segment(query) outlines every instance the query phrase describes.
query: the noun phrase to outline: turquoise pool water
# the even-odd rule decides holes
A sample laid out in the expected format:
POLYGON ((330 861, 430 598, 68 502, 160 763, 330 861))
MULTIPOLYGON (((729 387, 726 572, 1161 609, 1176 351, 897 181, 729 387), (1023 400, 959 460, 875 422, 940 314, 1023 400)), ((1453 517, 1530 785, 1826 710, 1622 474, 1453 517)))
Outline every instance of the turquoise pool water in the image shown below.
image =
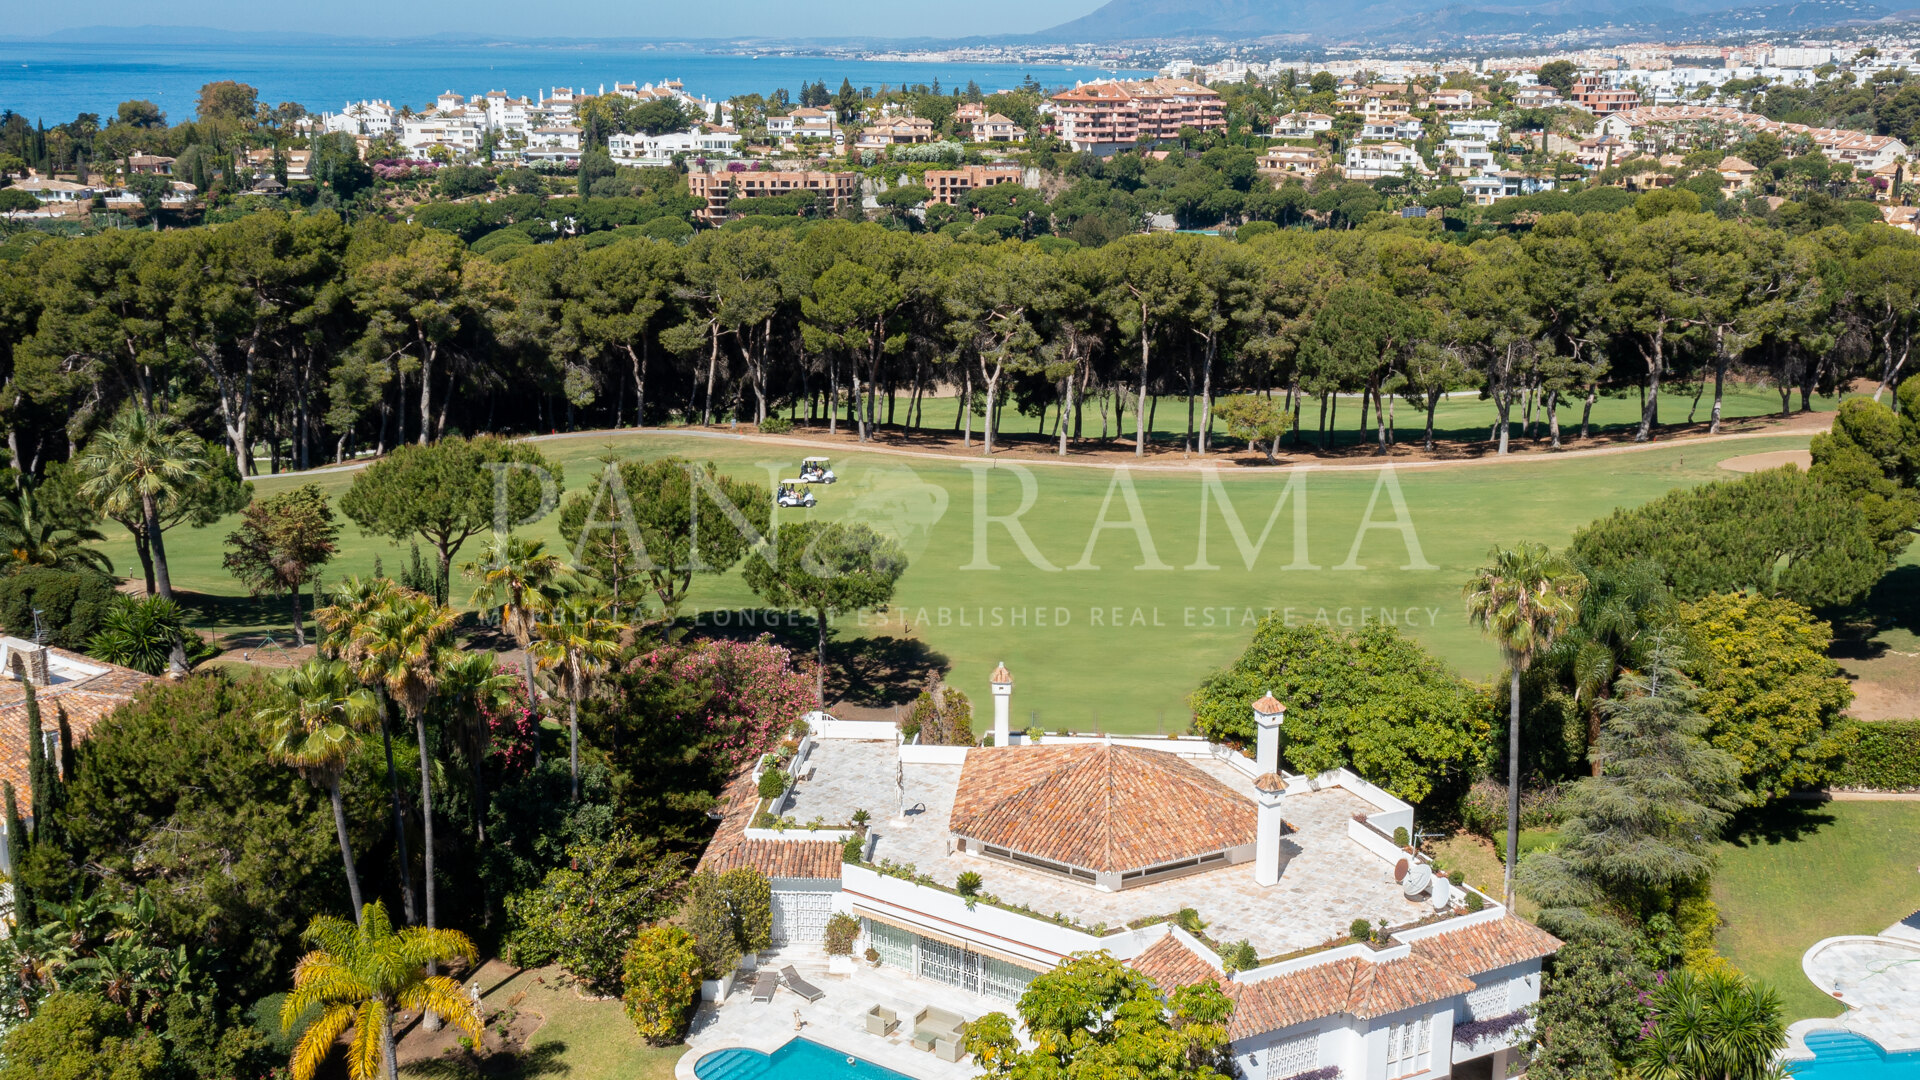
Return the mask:
POLYGON ((1791 1075, 1798 1080, 1920 1080, 1920 1052, 1906 1052, 1888 1055, 1871 1040, 1845 1032, 1826 1031, 1810 1033, 1804 1041, 1815 1056, 1811 1061, 1796 1063, 1791 1066, 1791 1075))
POLYGON ((905 1075, 803 1038, 794 1038, 770 1054, 744 1048, 730 1048, 711 1052, 697 1061, 694 1071, 699 1080, 914 1080, 905 1075))

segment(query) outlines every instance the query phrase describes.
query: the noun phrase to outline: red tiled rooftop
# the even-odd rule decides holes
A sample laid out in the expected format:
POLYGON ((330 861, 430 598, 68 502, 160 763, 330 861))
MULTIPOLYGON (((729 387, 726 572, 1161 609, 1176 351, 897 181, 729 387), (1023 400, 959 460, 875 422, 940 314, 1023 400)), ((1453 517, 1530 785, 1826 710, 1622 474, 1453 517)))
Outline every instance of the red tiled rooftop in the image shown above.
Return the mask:
POLYGON ((1514 964, 1547 956, 1557 951, 1563 943, 1553 935, 1523 920, 1509 916, 1421 939, 1411 944, 1413 955, 1426 959, 1449 971, 1471 977, 1514 964))
POLYGON ((1252 802, 1173 754, 1109 745, 992 747, 970 750, 963 767, 949 821, 952 834, 1095 871, 1119 872, 1195 856, 1254 842, 1257 814, 1252 802))

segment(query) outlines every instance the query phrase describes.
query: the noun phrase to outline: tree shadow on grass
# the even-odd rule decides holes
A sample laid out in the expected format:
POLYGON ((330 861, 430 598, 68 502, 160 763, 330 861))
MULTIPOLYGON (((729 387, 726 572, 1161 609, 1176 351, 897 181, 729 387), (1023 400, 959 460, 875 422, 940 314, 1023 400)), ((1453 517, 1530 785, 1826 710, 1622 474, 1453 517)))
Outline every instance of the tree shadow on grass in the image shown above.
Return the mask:
POLYGON ((565 1076, 573 1070, 564 1058, 569 1046, 563 1041, 550 1041, 531 1049, 503 1050, 477 1056, 468 1051, 406 1065, 400 1069, 401 1075, 429 1080, 531 1080, 535 1078, 565 1076))
POLYGON ((827 698, 867 707, 885 707, 909 704, 922 691, 944 677, 951 667, 951 660, 920 639, 883 636, 829 640, 827 647, 828 671, 827 698))
POLYGON ((1736 814, 1726 831, 1726 839, 1735 846, 1743 848, 1797 842, 1811 837, 1822 829, 1834 823, 1836 818, 1828 809, 1825 801, 1785 799, 1760 807, 1747 809, 1736 814))
POLYGON ((1897 629, 1920 635, 1920 565, 1902 565, 1894 568, 1879 580, 1860 605, 1834 619, 1835 637, 1829 653, 1837 660, 1869 660, 1878 658, 1887 651, 1886 642, 1875 639, 1883 632, 1897 629))

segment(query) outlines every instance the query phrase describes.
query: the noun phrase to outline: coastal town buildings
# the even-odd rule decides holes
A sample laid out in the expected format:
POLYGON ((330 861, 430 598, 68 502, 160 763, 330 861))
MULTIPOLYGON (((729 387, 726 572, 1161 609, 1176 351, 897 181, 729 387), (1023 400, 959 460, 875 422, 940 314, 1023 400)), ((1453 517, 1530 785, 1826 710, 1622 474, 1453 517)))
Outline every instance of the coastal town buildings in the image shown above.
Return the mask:
POLYGON ((1161 78, 1143 81, 1114 81, 1083 84, 1053 96, 1058 134, 1075 149, 1109 153, 1144 139, 1154 141, 1175 138, 1183 126, 1202 131, 1225 129, 1224 108, 1217 92, 1189 78, 1161 78))
POLYGON ((928 170, 921 181, 932 194, 929 202, 950 205, 958 204, 971 190, 1003 183, 1021 183, 1024 169, 1015 165, 999 166, 971 165, 956 169, 928 170))
MULTIPOLYGON (((892 722, 848 721, 817 712, 785 769, 798 780, 778 799, 761 800, 757 780, 771 761, 742 772, 723 795, 720 827, 699 866, 704 871, 754 866, 772 881, 774 958, 755 958, 775 966, 818 956, 828 920, 839 912, 859 920, 857 947, 897 988, 963 1018, 1011 1007, 1033 978, 1076 953, 1106 951, 1154 980, 1164 990, 1211 980, 1236 1002, 1227 1032, 1235 1065, 1243 1077, 1290 1077, 1320 1069, 1350 1077, 1501 1076, 1531 1029, 1526 1010, 1539 997, 1541 963, 1560 943, 1481 894, 1453 883, 1395 838, 1414 833, 1413 807, 1341 768, 1311 777, 1281 773, 1278 750, 1286 709, 1269 695, 1249 704, 1258 736, 1252 755, 1194 737, 1026 736, 1010 728, 1012 677, 1003 665, 991 675, 995 723, 990 746, 929 746, 902 739, 892 722), (1261 959, 1246 970, 1230 971, 1212 942, 1245 940, 1261 959), (1364 943, 1349 933, 1355 918, 1385 924, 1364 943), (1209 938, 1203 940, 1174 917, 1191 907, 1209 938), (979 888, 960 894, 961 874, 978 875, 979 888)), ((753 1008, 723 980, 707 988, 723 1010, 753 1008)), ((952 1062, 963 1053, 934 1039, 924 1047, 952 1062)))

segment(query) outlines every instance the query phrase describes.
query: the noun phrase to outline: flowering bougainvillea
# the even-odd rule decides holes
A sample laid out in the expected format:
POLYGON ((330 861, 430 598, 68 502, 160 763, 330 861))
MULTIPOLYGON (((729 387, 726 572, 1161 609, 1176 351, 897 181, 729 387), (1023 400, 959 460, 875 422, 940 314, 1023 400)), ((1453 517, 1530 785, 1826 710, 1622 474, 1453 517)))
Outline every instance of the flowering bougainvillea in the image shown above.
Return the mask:
POLYGON ((710 748, 731 769, 770 749, 813 704, 813 674, 810 660, 796 664, 793 653, 764 636, 754 641, 697 640, 661 648, 635 658, 627 670, 639 674, 654 674, 685 682, 707 684, 712 690, 696 714, 673 719, 701 724, 711 737, 710 748))
MULTIPOLYGON (((481 703, 481 711, 488 724, 489 738, 486 757, 491 765, 509 775, 518 775, 534 763, 537 720, 527 706, 524 684, 516 679, 496 700, 481 703)), ((501 673, 519 676, 517 671, 502 666, 501 673)))

